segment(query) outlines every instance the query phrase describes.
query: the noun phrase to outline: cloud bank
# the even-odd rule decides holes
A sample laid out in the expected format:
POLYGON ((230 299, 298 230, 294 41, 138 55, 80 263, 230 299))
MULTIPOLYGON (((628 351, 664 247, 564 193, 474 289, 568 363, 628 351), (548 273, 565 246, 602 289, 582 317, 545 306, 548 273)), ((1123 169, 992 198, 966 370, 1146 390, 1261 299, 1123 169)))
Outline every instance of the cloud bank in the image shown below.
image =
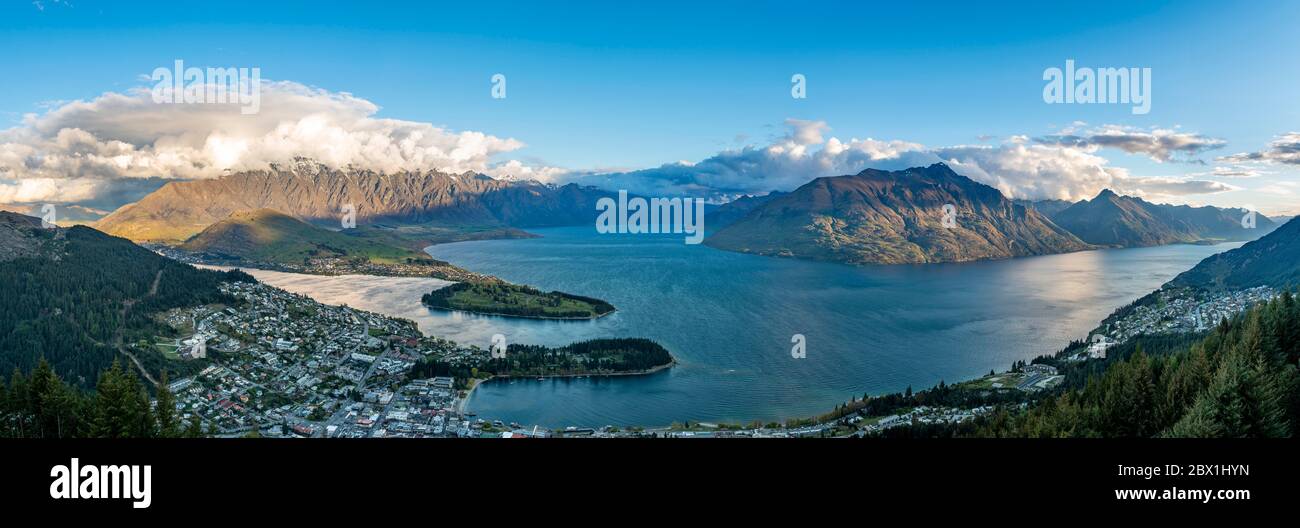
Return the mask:
POLYGON ((1109 125, 1081 134, 1071 132, 1046 136, 1036 139, 1039 143, 1062 146, 1069 146, 1091 151, 1095 151, 1102 148, 1115 148, 1130 154, 1145 155, 1158 162, 1181 161, 1202 163, 1194 157, 1208 151, 1221 148, 1227 144, 1225 140, 1192 133, 1184 133, 1174 130, 1157 128, 1147 131, 1134 128, 1109 125))
POLYGON ((231 171, 262 169, 272 162, 288 162, 300 155, 337 167, 352 165, 385 172, 434 169, 449 172, 471 171, 542 179, 553 177, 558 169, 527 166, 517 161, 495 162, 493 157, 522 148, 523 142, 472 131, 455 132, 427 123, 374 117, 380 107, 365 99, 288 82, 262 82, 261 112, 243 116, 237 104, 180 104, 154 103, 148 90, 139 89, 124 93, 107 93, 93 100, 66 103, 43 114, 25 116, 20 126, 0 132, 0 203, 77 202, 108 193, 118 193, 149 180, 212 178, 231 171))
POLYGON ((1248 163, 1252 162, 1267 163, 1275 163, 1289 165, 1300 165, 1300 132, 1289 132, 1274 139, 1266 149, 1257 152, 1241 153, 1218 158, 1219 161, 1231 163, 1248 163))
MULTIPOLYGON (((147 89, 105 94, 92 100, 59 104, 43 114, 27 114, 19 126, 0 132, 0 204, 73 203, 110 210, 150 192, 169 180, 214 178, 228 171, 255 170, 303 156, 337 167, 354 166, 388 172, 412 170, 473 171, 497 177, 557 183, 576 182, 648 195, 701 197, 723 202, 741 195, 793 189, 816 177, 855 174, 867 168, 894 170, 946 161, 958 172, 995 188, 1012 198, 1076 200, 1093 197, 1104 188, 1156 200, 1177 201, 1179 197, 1235 190, 1233 185, 1203 179, 1135 177, 1098 154, 1103 149, 1113 149, 1163 162, 1195 162, 1198 155, 1225 145, 1220 139, 1168 129, 1103 126, 1085 130, 1082 122, 1048 136, 981 137, 980 144, 932 147, 904 139, 837 138, 825 121, 787 119, 785 132, 764 145, 725 150, 698 162, 682 161, 631 171, 574 171, 503 157, 525 146, 521 141, 473 131, 453 131, 428 123, 376 117, 380 107, 365 99, 288 82, 262 82, 260 113, 243 115, 238 104, 155 104, 147 89)), ((1223 161, 1300 163, 1300 133, 1280 137, 1267 151, 1219 158, 1223 161)))
POLYGON ((1132 176, 1126 169, 1110 166, 1108 160, 1096 153, 1103 148, 1114 148, 1163 161, 1183 159, 1223 145, 1222 140, 1161 129, 1147 131, 1109 126, 1083 134, 1067 133, 1035 139, 1015 135, 997 144, 928 147, 912 141, 826 137, 831 128, 825 121, 786 120, 788 132, 767 146, 724 151, 697 163, 677 162, 654 168, 624 172, 570 175, 575 181, 650 195, 702 195, 719 202, 740 195, 765 193, 772 190, 791 190, 816 177, 855 174, 867 168, 894 170, 940 162, 948 163, 956 172, 996 188, 1011 198, 1080 200, 1093 197, 1104 188, 1156 200, 1177 201, 1181 196, 1229 191, 1237 188, 1221 182, 1188 178, 1156 178, 1132 176))

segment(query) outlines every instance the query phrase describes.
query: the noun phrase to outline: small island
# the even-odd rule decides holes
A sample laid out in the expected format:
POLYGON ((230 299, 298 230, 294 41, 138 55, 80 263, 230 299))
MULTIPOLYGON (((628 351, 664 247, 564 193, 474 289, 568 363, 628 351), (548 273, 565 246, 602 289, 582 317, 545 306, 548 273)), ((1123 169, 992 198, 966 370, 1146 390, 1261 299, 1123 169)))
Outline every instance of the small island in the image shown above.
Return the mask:
POLYGON ((595 319, 612 313, 615 309, 612 305, 602 300, 555 291, 543 292, 532 287, 501 282, 460 282, 433 291, 422 296, 422 303, 430 308, 446 310, 455 310, 480 314, 543 319, 595 319))
POLYGON ((363 275, 405 277, 430 277, 457 283, 422 297, 423 303, 433 308, 512 317, 574 320, 598 318, 613 312, 615 308, 602 300, 553 291, 546 293, 527 286, 511 284, 490 275, 473 272, 431 257, 419 248, 436 243, 485 238, 519 238, 535 236, 512 229, 462 229, 429 227, 387 227, 373 226, 332 231, 271 209, 233 212, 230 217, 208 227, 179 246, 149 245, 150 249, 179 261, 195 264, 251 268, 282 272, 333 276, 342 275, 363 275))
POLYGON ((643 338, 611 338, 589 340, 558 347, 518 344, 509 344, 501 357, 491 357, 486 354, 473 354, 466 356, 430 356, 416 365, 413 375, 419 377, 450 376, 471 382, 457 388, 468 388, 480 381, 493 378, 547 378, 592 376, 596 377, 638 375, 650 374, 673 366, 677 362, 670 352, 657 342, 643 338))

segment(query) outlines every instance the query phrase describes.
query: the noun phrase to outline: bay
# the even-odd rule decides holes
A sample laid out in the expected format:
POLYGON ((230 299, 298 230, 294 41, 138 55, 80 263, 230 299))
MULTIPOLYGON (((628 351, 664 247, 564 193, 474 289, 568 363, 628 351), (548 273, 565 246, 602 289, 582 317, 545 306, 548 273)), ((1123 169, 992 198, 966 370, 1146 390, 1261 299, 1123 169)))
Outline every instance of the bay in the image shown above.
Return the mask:
POLYGON ((435 279, 371 277, 322 277, 252 271, 260 280, 334 304, 344 304, 416 321, 423 332, 486 348, 498 332, 510 342, 558 345, 599 337, 648 337, 666 346, 680 361, 673 369, 642 377, 491 381, 476 388, 467 408, 486 418, 550 427, 620 425, 660 426, 683 421, 728 422, 773 421, 819 414, 848 399, 973 378, 1020 360, 1055 352, 1074 339, 1081 339, 1111 311, 1154 289, 1207 256, 1236 247, 1241 243, 1106 250, 973 263, 861 267, 739 254, 683 243, 681 235, 603 235, 586 226, 532 230, 543 238, 461 242, 430 247, 426 251, 435 258, 521 284, 606 299, 618 309, 614 314, 593 321, 554 321, 508 318, 429 310, 419 304, 420 295, 445 283, 435 279), (806 339, 806 358, 792 358, 790 338, 799 333, 806 339))

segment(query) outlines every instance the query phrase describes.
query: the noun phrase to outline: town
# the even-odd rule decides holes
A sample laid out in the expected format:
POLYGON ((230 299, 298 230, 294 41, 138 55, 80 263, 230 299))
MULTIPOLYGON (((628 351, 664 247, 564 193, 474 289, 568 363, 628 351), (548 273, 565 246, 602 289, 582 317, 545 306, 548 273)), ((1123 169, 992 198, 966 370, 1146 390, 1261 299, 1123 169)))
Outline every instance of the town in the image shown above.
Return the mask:
POLYGON ((196 375, 169 383, 183 414, 198 414, 210 433, 219 436, 298 436, 311 437, 470 436, 491 424, 471 423, 458 410, 461 400, 451 377, 410 380, 406 374, 424 357, 435 354, 459 361, 488 357, 487 352, 421 336, 413 323, 343 306, 330 306, 259 283, 223 283, 222 290, 243 304, 216 310, 209 306, 168 313, 165 320, 181 331, 194 332, 177 353, 185 360, 209 359, 212 363, 196 375))
POLYGON ((1140 335, 1174 334, 1183 333, 1195 334, 1207 331, 1223 320, 1243 311, 1256 304, 1269 301, 1280 293, 1269 287, 1259 286, 1254 288, 1222 292, 1212 292, 1182 288, 1176 289, 1161 289, 1154 293, 1154 302, 1149 304, 1138 304, 1125 314, 1123 309, 1107 320, 1091 337, 1092 344, 1087 352, 1089 358, 1104 358, 1106 348, 1140 335))
POLYGON ((182 417, 198 416, 209 435, 222 436, 370 438, 391 437, 523 438, 534 437, 786 437, 819 436, 849 429, 866 433, 912 422, 963 421, 984 411, 920 408, 874 421, 855 416, 820 424, 784 425, 774 423, 744 427, 702 423, 676 424, 659 428, 573 427, 553 429, 479 418, 464 410, 466 398, 478 380, 438 376, 421 378, 414 375, 414 366, 423 361, 435 361, 474 370, 493 358, 490 351, 420 334, 413 322, 342 306, 331 306, 260 283, 223 282, 222 291, 238 301, 232 306, 213 305, 174 310, 163 315, 164 322, 190 338, 154 343, 169 356, 184 361, 202 361, 207 364, 198 373, 169 383, 182 417))
MULTIPOLYGON (((260 283, 226 282, 220 288, 237 303, 174 310, 162 316, 165 322, 186 338, 154 343, 166 356, 183 361, 202 361, 205 366, 195 374, 169 383, 182 417, 198 416, 210 436, 374 438, 391 437, 519 438, 542 437, 663 437, 686 438, 745 437, 869 436, 909 424, 958 424, 993 411, 991 404, 970 408, 919 406, 880 417, 853 411, 818 423, 805 420, 744 426, 693 422, 657 427, 568 427, 553 429, 480 418, 465 410, 467 398, 480 379, 443 375, 420 377, 416 365, 434 361, 467 373, 480 370, 492 359, 492 351, 421 334, 413 322, 343 306, 331 306, 260 283)), ((1137 306, 1128 314, 1104 325, 1094 342, 1073 360, 1104 358, 1105 349, 1139 334, 1162 332, 1199 332, 1225 317, 1275 295, 1268 287, 1216 295, 1162 291, 1155 306, 1137 306)), ((1031 363, 954 386, 982 392, 1017 391, 1028 394, 1055 387, 1063 378, 1053 366, 1031 363)))

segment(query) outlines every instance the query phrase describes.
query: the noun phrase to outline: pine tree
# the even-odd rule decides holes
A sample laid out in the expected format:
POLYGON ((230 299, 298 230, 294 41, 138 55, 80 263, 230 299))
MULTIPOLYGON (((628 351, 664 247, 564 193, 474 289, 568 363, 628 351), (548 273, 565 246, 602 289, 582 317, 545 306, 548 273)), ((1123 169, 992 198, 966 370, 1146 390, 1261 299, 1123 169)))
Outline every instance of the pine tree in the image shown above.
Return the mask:
POLYGON ((38 437, 47 437, 45 425, 46 404, 45 399, 49 397, 56 377, 46 360, 42 356, 28 378, 27 390, 28 394, 26 400, 29 406, 31 415, 35 418, 36 422, 32 435, 38 437))
POLYGON ((156 411, 158 426, 158 436, 165 438, 173 438, 179 436, 179 420, 175 412, 175 400, 169 386, 168 373, 164 370, 161 376, 156 398, 156 411))
POLYGON ((20 438, 26 438, 28 431, 27 424, 29 413, 27 381, 19 369, 15 366, 11 379, 9 397, 10 406, 14 421, 15 437, 20 438))
POLYGON ((13 434, 8 429, 9 419, 12 414, 10 407, 8 391, 2 377, 0 377, 0 427, 5 427, 0 429, 0 437, 8 437, 13 434))
POLYGON ((96 387, 95 414, 91 432, 91 436, 103 438, 127 438, 137 431, 138 417, 138 391, 136 391, 133 376, 124 370, 120 360, 115 359, 110 368, 101 373, 96 387))
POLYGON ((204 436, 203 433, 201 419, 197 414, 192 414, 183 434, 187 438, 200 438, 204 436))
POLYGON ((132 436, 136 438, 151 438, 157 436, 157 423, 155 419, 149 395, 145 387, 132 377, 132 385, 136 390, 137 397, 135 399, 133 405, 133 418, 135 427, 132 436))
POLYGON ((1112 365, 1101 381, 1100 388, 1103 394, 1101 405, 1103 428, 1107 436, 1136 437, 1150 436, 1156 432, 1154 421, 1155 417, 1155 386, 1153 373, 1150 362, 1139 345, 1131 358, 1112 365))
POLYGON ((1286 407, 1287 384, 1259 358, 1249 359, 1250 350, 1237 349, 1229 352, 1213 381, 1185 417, 1169 430, 1168 436, 1185 437, 1215 437, 1238 438, 1285 437, 1290 436, 1290 425, 1286 407))

